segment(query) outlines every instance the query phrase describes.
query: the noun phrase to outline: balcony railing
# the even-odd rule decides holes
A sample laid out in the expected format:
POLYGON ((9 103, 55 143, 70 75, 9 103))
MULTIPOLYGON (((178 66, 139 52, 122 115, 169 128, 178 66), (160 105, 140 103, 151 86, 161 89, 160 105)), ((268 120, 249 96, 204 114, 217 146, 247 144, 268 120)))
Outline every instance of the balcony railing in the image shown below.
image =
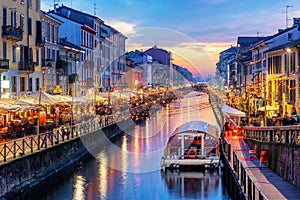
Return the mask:
POLYGON ((53 67, 53 63, 52 59, 42 59, 42 67, 45 68, 52 68, 53 67))
POLYGON ((45 37, 36 36, 36 46, 44 46, 46 42, 45 39, 45 37))
POLYGON ((9 68, 9 60, 7 59, 0 59, 0 69, 8 70, 9 68))
POLYGON ((34 68, 35 62, 29 61, 20 61, 19 64, 19 69, 20 71, 31 72, 29 73, 34 72, 34 68))
POLYGON ((21 41, 23 38, 23 30, 19 27, 14 27, 10 25, 11 26, 2 26, 2 37, 4 38, 11 39, 17 41, 21 41))

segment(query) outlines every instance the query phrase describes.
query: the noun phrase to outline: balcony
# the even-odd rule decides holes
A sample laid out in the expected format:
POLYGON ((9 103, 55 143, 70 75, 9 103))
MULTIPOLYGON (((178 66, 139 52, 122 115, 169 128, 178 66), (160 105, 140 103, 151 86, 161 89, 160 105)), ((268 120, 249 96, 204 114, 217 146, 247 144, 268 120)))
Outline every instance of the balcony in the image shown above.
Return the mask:
POLYGON ((7 59, 0 59, 0 71, 4 71, 2 70, 7 71, 9 68, 9 60, 7 59))
POLYGON ((45 42, 45 37, 37 36, 36 37, 36 46, 41 47, 45 45, 46 41, 45 42))
POLYGON ((31 61, 31 60, 27 61, 20 61, 19 64, 19 68, 18 68, 20 72, 30 73, 34 72, 34 67, 36 63, 31 61))
POLYGON ((2 37, 8 39, 15 41, 21 41, 23 38, 23 31, 20 27, 16 28, 18 27, 8 26, 2 26, 2 37))
POLYGON ((52 59, 42 59, 42 68, 52 68, 53 67, 53 63, 52 59))

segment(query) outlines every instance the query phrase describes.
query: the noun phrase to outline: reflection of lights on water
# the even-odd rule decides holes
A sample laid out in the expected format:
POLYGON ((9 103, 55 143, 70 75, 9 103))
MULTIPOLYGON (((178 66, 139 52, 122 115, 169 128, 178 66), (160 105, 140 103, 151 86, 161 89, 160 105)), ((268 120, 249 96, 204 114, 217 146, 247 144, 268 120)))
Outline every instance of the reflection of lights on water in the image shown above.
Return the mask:
POLYGON ((85 191, 86 179, 82 176, 78 175, 77 177, 76 175, 75 181, 73 195, 73 200, 80 200, 85 199, 85 191))
POLYGON ((147 120, 146 123, 145 129, 145 133, 146 145, 147 151, 150 150, 149 144, 150 140, 149 142, 150 138, 149 140, 150 134, 149 128, 150 130, 149 125, 149 120, 147 120))
POLYGON ((100 162, 99 170, 98 175, 99 173, 99 191, 101 199, 106 199, 108 186, 107 178, 108 174, 107 172, 108 170, 107 161, 108 163, 105 153, 101 152, 97 155, 99 156, 98 158, 100 162))
POLYGON ((128 154, 127 145, 128 145, 127 142, 127 137, 123 137, 121 148, 121 165, 122 175, 123 181, 126 181, 127 177, 127 174, 125 172, 127 171, 128 157, 127 152, 128 154))
POLYGON ((140 150, 139 137, 140 139, 139 135, 141 131, 140 130, 141 127, 139 126, 137 126, 134 137, 134 151, 137 155, 138 154, 140 150))

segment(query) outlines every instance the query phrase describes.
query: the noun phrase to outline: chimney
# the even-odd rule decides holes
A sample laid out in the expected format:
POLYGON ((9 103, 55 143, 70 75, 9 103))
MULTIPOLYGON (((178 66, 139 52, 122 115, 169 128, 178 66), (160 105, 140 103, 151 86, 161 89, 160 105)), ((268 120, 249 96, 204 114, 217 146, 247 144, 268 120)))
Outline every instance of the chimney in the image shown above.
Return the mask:
POLYGON ((300 24, 300 18, 293 18, 293 26, 299 26, 300 24))
POLYGON ((284 29, 278 29, 278 33, 281 33, 283 30, 284 29))
POLYGON ((57 8, 58 4, 56 2, 54 5, 54 13, 58 12, 57 11, 57 8))

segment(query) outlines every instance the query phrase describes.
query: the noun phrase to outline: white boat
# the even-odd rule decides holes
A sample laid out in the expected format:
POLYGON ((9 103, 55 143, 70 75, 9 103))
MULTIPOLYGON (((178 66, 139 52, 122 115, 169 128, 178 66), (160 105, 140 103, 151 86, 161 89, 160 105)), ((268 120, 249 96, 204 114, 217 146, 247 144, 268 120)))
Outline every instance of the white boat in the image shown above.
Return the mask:
POLYGON ((184 124, 176 129, 172 135, 170 136, 165 149, 165 153, 161 160, 161 167, 170 168, 175 168, 184 169, 191 168, 195 169, 212 168, 218 168, 220 160, 219 153, 219 128, 202 121, 192 121, 184 124))

